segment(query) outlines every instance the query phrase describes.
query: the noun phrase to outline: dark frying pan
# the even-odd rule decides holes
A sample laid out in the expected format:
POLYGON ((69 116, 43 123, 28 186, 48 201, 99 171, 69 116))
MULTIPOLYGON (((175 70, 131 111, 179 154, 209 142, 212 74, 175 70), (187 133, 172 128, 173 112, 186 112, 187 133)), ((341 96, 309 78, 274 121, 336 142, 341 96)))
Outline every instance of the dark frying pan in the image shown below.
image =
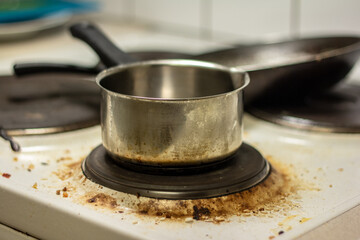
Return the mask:
MULTIPOLYGON (((245 105, 260 97, 263 99, 276 98, 283 98, 288 100, 328 89, 344 78, 354 65, 360 54, 360 37, 327 37, 325 38, 312 38, 281 42, 269 44, 259 44, 228 49, 203 54, 193 57, 186 54, 161 52, 135 53, 129 55, 139 60, 143 60, 167 58, 193 58, 200 60, 213 62, 230 67, 240 67, 249 72, 251 82, 245 91, 245 105)), ((73 72, 87 73, 92 74, 97 73, 106 68, 116 65, 111 59, 106 59, 106 56, 113 56, 119 49, 106 38, 99 39, 97 36, 82 36, 80 31, 77 30, 81 24, 75 24, 70 30, 73 36, 87 41, 90 46, 97 52, 102 62, 94 67, 90 68, 57 64, 56 65, 32 64, 16 64, 14 67, 15 74, 20 75, 28 73, 32 73, 52 71, 73 72), (107 47, 100 49, 95 48, 100 44, 107 47), (104 49, 108 52, 103 53, 104 49)))
POLYGON ((325 38, 312 38, 281 42, 269 44, 261 44, 245 47, 244 46, 207 53, 194 57, 198 60, 209 61, 232 67, 240 67, 249 73, 251 82, 245 91, 245 103, 247 104, 260 97, 264 100, 271 98, 280 98, 288 100, 328 89, 343 79, 349 72, 359 57, 360 51, 360 37, 327 37, 325 38))

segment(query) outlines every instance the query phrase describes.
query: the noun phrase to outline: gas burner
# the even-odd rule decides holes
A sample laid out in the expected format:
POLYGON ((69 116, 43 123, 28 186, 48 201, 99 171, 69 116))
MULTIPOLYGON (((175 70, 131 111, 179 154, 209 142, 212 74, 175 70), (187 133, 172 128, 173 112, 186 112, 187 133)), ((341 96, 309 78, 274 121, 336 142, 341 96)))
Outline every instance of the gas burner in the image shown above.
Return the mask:
POLYGON ((99 100, 100 102, 99 90, 95 82, 78 75, 43 74, 34 76, 17 78, 13 76, 8 76, 0 77, 0 125, 6 131, 7 135, 19 135, 44 134, 68 131, 87 127, 95 125, 99 123, 99 100))
POLYGON ((195 199, 216 197, 242 191, 251 188, 265 179, 268 175, 270 171, 270 165, 256 149, 247 144, 243 143, 235 154, 222 161, 217 165, 205 165, 205 169, 194 166, 190 167, 189 171, 185 168, 175 170, 175 168, 162 169, 159 167, 159 173, 154 172, 156 167, 150 167, 150 171, 143 171, 118 164, 107 154, 105 148, 101 145, 94 149, 86 159, 82 162, 82 169, 85 176, 92 181, 109 188, 131 194, 154 198, 175 199, 195 199))
POLYGON ((342 84, 326 92, 316 95, 308 96, 296 101, 289 101, 285 99, 278 99, 266 100, 262 99, 248 106, 246 110, 251 114, 261 119, 281 125, 296 128, 314 131, 344 133, 360 133, 360 85, 348 84, 342 84))

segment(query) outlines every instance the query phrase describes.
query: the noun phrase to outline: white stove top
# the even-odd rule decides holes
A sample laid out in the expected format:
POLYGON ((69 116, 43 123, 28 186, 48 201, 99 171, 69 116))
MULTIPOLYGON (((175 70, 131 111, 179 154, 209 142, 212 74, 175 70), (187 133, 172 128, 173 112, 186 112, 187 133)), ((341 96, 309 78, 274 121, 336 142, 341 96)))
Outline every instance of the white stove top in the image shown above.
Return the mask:
MULTIPOLYGON (((284 237, 295 236, 328 220, 346 210, 360 203, 360 188, 357 183, 360 175, 360 165, 359 156, 360 136, 355 134, 339 134, 309 133, 288 129, 260 121, 250 116, 245 116, 245 141, 256 147, 264 156, 268 158, 278 172, 287 174, 289 187, 280 186, 279 189, 290 195, 284 197, 283 201, 274 200, 256 206, 265 208, 265 213, 244 211, 237 216, 224 217, 220 216, 211 218, 206 221, 193 221, 188 218, 167 218, 137 214, 138 207, 134 207, 129 204, 130 200, 140 203, 146 203, 149 199, 116 192, 99 186, 82 177, 79 162, 95 147, 101 143, 100 126, 71 132, 38 137, 16 137, 22 147, 22 153, 13 153, 6 142, 0 143, 0 166, 1 174, 10 173, 10 178, 0 177, 1 200, 0 209, 1 213, 0 222, 28 233, 33 236, 48 239, 77 239, 81 238, 98 239, 105 236, 108 240, 119 236, 138 239, 197 239, 201 238, 218 239, 237 239, 239 235, 247 239, 267 239, 271 236, 277 236, 280 231, 285 231, 284 237), (88 201, 94 197, 98 199, 98 206, 88 201), (115 200, 116 204, 111 203, 115 200)), ((264 194, 273 194, 271 189, 264 194)))
MULTIPOLYGON (((159 205, 159 211, 175 212, 179 209, 170 201, 164 201, 154 201, 149 203, 150 199, 117 192, 100 186, 85 179, 80 171, 80 161, 89 154, 92 149, 101 144, 100 126, 64 133, 40 136, 15 137, 23 149, 20 153, 12 152, 7 142, 0 140, 0 223, 14 228, 38 238, 47 239, 206 239, 268 239, 278 236, 281 231, 285 232, 279 238, 293 238, 323 223, 360 203, 360 187, 358 183, 360 174, 360 134, 339 134, 306 132, 282 127, 262 121, 246 115, 244 120, 245 132, 244 137, 245 141, 258 149, 270 162, 276 171, 269 177, 268 182, 274 180, 273 184, 268 183, 267 188, 262 185, 255 188, 252 194, 244 193, 242 201, 236 200, 236 204, 246 203, 242 210, 233 214, 210 216, 207 220, 195 221, 190 216, 180 217, 151 216, 138 212, 152 205, 159 205)), ((163 42, 179 51, 183 49, 193 52, 219 45, 210 43, 207 45, 198 41, 156 34, 149 47, 163 42)), ((32 54, 17 55, 7 52, 8 59, 0 58, 2 73, 8 73, 12 61, 32 54)), ((81 58, 87 54, 85 50, 76 50, 65 43, 64 59, 74 56, 81 58)), ((143 39, 146 34, 140 31, 128 35, 117 42, 130 42, 131 38, 135 39, 134 50, 139 43, 139 35, 143 39)), ((230 197, 222 197, 221 207, 228 211, 231 207, 230 197)), ((199 202, 189 200, 185 202, 190 206, 199 202)), ((45 56, 50 52, 36 53, 45 56)), ((54 53, 61 51, 55 48, 54 53)))

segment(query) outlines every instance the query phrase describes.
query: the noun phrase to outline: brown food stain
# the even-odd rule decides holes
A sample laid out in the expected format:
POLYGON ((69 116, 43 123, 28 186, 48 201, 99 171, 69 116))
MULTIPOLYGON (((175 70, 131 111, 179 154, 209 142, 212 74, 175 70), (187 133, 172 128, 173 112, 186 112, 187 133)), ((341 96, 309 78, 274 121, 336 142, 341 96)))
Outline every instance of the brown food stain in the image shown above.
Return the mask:
POLYGON ((169 200, 149 199, 146 201, 140 201, 137 205, 138 213, 156 216, 187 217, 191 216, 197 220, 205 220, 219 216, 228 217, 236 215, 246 217, 253 216, 270 217, 275 214, 286 212, 298 207, 292 200, 298 197, 297 192, 303 189, 312 189, 313 187, 299 179, 290 166, 276 161, 270 156, 266 156, 272 165, 272 172, 266 180, 258 185, 248 190, 242 192, 220 197, 207 199, 185 200, 169 200))
POLYGON ((87 202, 96 206, 100 206, 112 209, 116 208, 118 205, 116 199, 110 196, 103 193, 99 193, 87 199, 87 202))
POLYGON ((65 164, 59 168, 56 172, 53 172, 59 179, 63 181, 68 179, 74 176, 74 175, 80 168, 82 160, 82 159, 79 161, 67 164, 65 164))
POLYGON ((305 182, 295 174, 295 167, 290 164, 285 164, 275 160, 272 156, 265 157, 272 164, 272 172, 265 181, 250 189, 242 192, 214 198, 189 200, 172 200, 156 199, 121 193, 104 188, 100 188, 97 184, 85 180, 81 170, 81 161, 79 161, 63 165, 55 174, 61 180, 68 180, 68 184, 75 189, 81 190, 84 194, 72 195, 73 200, 86 205, 108 209, 113 212, 114 208, 127 208, 141 216, 150 216, 165 219, 170 219, 174 220, 190 218, 210 222, 219 223, 232 216, 248 217, 252 216, 272 218, 276 216, 286 216, 286 213, 299 207, 295 200, 300 198, 298 190, 319 190, 311 184, 305 182))
POLYGON ((58 159, 55 161, 59 163, 60 162, 66 161, 69 161, 74 160, 70 157, 62 157, 58 159))

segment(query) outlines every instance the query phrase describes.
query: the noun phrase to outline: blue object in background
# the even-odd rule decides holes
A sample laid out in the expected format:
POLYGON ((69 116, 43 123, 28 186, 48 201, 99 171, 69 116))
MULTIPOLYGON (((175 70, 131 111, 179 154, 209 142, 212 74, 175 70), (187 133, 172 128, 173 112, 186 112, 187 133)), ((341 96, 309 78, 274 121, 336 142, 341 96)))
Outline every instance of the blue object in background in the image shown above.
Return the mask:
POLYGON ((0 23, 9 23, 25 21, 33 20, 41 18, 62 12, 73 13, 96 11, 99 7, 99 3, 95 1, 55 0, 0 0, 0 23))

